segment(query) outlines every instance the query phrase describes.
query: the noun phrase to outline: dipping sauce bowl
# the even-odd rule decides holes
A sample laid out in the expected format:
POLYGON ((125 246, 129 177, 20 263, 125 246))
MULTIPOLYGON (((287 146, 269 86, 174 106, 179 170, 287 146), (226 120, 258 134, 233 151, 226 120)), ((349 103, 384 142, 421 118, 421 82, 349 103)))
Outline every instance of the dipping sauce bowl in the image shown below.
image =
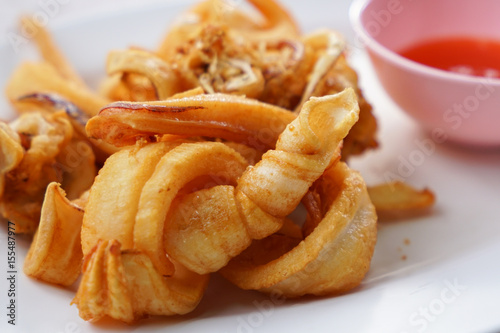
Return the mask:
POLYGON ((406 112, 420 123, 431 135, 443 141, 448 140, 471 146, 500 147, 500 0, 354 0, 350 10, 350 18, 359 40, 366 49, 380 81, 393 100, 406 112))

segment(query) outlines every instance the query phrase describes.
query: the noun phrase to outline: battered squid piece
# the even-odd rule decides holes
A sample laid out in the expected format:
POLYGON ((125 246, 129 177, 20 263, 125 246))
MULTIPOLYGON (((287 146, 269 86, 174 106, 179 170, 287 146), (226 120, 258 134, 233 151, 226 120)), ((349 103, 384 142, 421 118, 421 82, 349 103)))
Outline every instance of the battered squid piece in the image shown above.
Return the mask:
POLYGON ((244 143, 261 150, 266 150, 274 147, 278 137, 288 124, 297 117, 294 114, 281 108, 239 96, 224 94, 203 94, 181 98, 174 98, 163 101, 145 102, 115 102, 102 109, 98 116, 91 118, 87 124, 86 129, 89 137, 102 140, 112 145, 119 146, 133 145, 140 138, 147 140, 155 139, 155 135, 174 134, 190 136, 203 136, 244 143))
MULTIPOLYGON (((371 105, 366 101, 358 84, 358 77, 356 72, 349 65, 344 54, 345 44, 342 38, 338 33, 327 30, 321 30, 305 36, 302 39, 306 49, 312 49, 314 54, 318 55, 308 80, 307 85, 302 96, 302 102, 311 96, 321 96, 338 93, 351 86, 356 92, 360 109, 359 120, 353 127, 344 141, 342 152, 342 159, 347 160, 349 156, 358 155, 368 149, 372 149, 378 146, 376 139, 377 122, 373 114, 371 105)), ((300 112, 300 104, 295 108, 295 112, 300 112)))
POLYGON ((3 192, 0 202, 0 211, 5 218, 10 220, 16 224, 16 233, 32 233, 36 230, 40 217, 40 213, 46 187, 52 181, 62 181, 62 172, 56 162, 58 154, 70 143, 73 133, 72 126, 63 112, 53 114, 45 117, 40 113, 35 112, 23 115, 15 121, 7 125, 16 133, 20 140, 16 143, 11 140, 1 141, 2 150, 7 149, 14 149, 18 154, 21 149, 23 155, 19 161, 19 155, 15 154, 15 161, 3 169, 10 169, 3 177, 4 181, 3 192))
POLYGON ((219 271, 223 276, 242 289, 252 289, 288 297, 298 297, 306 294, 323 295, 343 293, 359 285, 369 268, 376 240, 376 232, 377 216, 368 196, 365 183, 358 173, 349 169, 342 161, 335 166, 327 170, 315 184, 312 189, 317 194, 320 218, 305 225, 304 238, 297 240, 297 236, 288 234, 274 235, 253 243, 250 247, 219 271))
MULTIPOLYGON (((87 137, 85 129, 86 124, 89 119, 89 115, 73 103, 54 93, 34 93, 18 97, 18 102, 28 106, 32 111, 33 109, 40 110, 48 114, 60 111, 64 111, 72 125, 74 130, 73 140, 72 141, 76 147, 73 151, 77 152, 80 155, 84 155, 84 157, 95 156, 98 161, 102 163, 113 153, 117 151, 115 147, 102 142, 90 139, 87 137), (93 152, 85 152, 85 143, 89 144, 93 152)), ((92 166, 94 159, 72 173, 78 174, 88 172, 92 170, 93 174, 88 184, 86 189, 89 188, 96 173, 95 167, 92 166)), ((79 179, 88 180, 88 177, 79 177, 79 179)), ((68 195, 72 198, 71 193, 68 195)))
POLYGON ((239 180, 237 189, 261 209, 274 216, 284 217, 293 211, 314 181, 319 178, 326 168, 334 161, 340 158, 340 145, 350 129, 357 122, 359 110, 355 93, 352 89, 347 89, 338 94, 316 98, 312 98, 305 104, 297 119, 290 123, 280 136, 276 144, 276 149, 266 152, 256 166, 248 170, 239 180))
POLYGON ((169 253, 165 248, 163 240, 165 233, 165 225, 169 223, 165 218, 170 210, 174 199, 185 186, 201 177, 208 177, 209 182, 219 182, 226 181, 231 182, 244 172, 247 164, 243 157, 222 143, 202 142, 198 143, 180 145, 169 152, 159 161, 154 172, 145 184, 142 190, 138 205, 134 228, 134 248, 148 254, 155 266, 161 268, 162 262, 169 253), (223 177, 220 181, 217 177, 223 177))
MULTIPOLYGON (((116 240, 120 243, 123 250, 134 249, 133 233, 140 195, 144 185, 154 172, 157 164, 164 155, 175 147, 184 142, 180 141, 174 142, 163 142, 152 145, 139 145, 130 147, 110 156, 96 178, 88 202, 83 220, 82 237, 82 246, 83 254, 87 255, 96 244, 97 240, 116 240)), ((162 274, 169 275, 173 274, 173 265, 165 258, 162 267, 162 274)))
MULTIPOLYGON (((1 150, 10 150, 10 156, 4 162, 10 162, 9 171, 3 173, 2 180, 5 184, 1 184, 0 197, 0 210, 4 216, 16 223, 17 232, 30 233, 35 231, 40 219, 40 213, 46 188, 51 181, 61 183, 70 200, 76 199, 91 187, 96 174, 95 157, 90 145, 87 141, 76 134, 75 127, 72 123, 78 121, 68 116, 68 110, 50 113, 38 106, 32 109, 38 110, 26 113, 9 125, 3 124, 1 133, 4 137, 6 128, 15 135, 1 141, 1 150)), ((48 95, 36 95, 41 98, 48 95)))
POLYGON ((134 251, 121 251, 119 242, 115 240, 99 241, 86 257, 83 266, 83 276, 77 294, 73 301, 78 306, 80 316, 86 320, 96 321, 106 316, 128 323, 132 323, 137 320, 150 315, 176 315, 188 313, 194 309, 201 299, 208 283, 208 275, 199 275, 191 272, 177 264, 175 268, 176 274, 171 277, 165 277, 158 272, 147 255, 134 251))
POLYGON ((24 272, 28 275, 46 282, 68 286, 74 283, 80 274, 81 270, 82 254, 80 234, 85 204, 88 193, 86 192, 83 197, 72 202, 67 199, 65 193, 56 182, 48 184, 41 212, 40 222, 25 260, 24 265, 24 272))
POLYGON ((237 153, 223 143, 205 142, 196 143, 177 141, 169 141, 129 147, 111 156, 106 162, 92 188, 84 216, 82 230, 82 242, 85 259, 82 281, 75 301, 83 318, 96 320, 104 316, 130 322, 148 314, 172 315, 185 313, 194 309, 200 300, 208 280, 208 275, 195 274, 169 259, 163 245, 165 220, 173 200, 182 189, 195 183, 204 186, 206 180, 222 175, 230 180, 235 179, 245 170, 248 163, 237 153))
POLYGON ((113 51, 108 54, 107 63, 106 67, 108 75, 132 73, 141 75, 150 80, 155 91, 156 98, 152 99, 163 100, 173 96, 176 93, 184 91, 182 83, 176 72, 170 67, 173 67, 157 56, 147 51, 134 49, 122 51, 113 51))

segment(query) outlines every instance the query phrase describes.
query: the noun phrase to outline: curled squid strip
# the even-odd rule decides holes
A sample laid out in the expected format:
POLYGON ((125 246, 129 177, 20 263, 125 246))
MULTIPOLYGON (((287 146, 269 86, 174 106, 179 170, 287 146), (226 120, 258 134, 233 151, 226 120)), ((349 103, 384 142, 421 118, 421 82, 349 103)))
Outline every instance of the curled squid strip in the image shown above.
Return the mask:
MULTIPOLYGON (((276 149, 266 153, 256 167, 249 170, 239 181, 239 189, 243 194, 260 203, 258 207, 266 207, 265 212, 283 217, 290 213, 297 205, 311 183, 315 181, 329 164, 336 149, 356 121, 359 110, 355 93, 352 89, 346 89, 344 92, 334 95, 311 99, 303 108, 300 116, 284 130, 280 140, 270 134, 267 145, 272 147, 277 140, 276 149), (260 184, 265 188, 280 188, 273 196, 263 194, 262 188, 257 188, 255 184, 260 184), (273 170, 274 165, 283 165, 283 169, 273 170), (295 194, 292 199, 288 193, 292 188, 295 194)), ((160 104, 133 103, 113 105, 101 111, 100 115, 90 120, 87 126, 88 135, 106 140, 111 143, 130 142, 142 136, 150 136, 160 134, 181 134, 214 136, 241 142, 251 142, 259 137, 259 132, 266 128, 265 120, 278 120, 273 126, 279 129, 286 125, 284 121, 291 114, 263 103, 246 100, 238 97, 221 95, 201 95, 189 99, 171 100, 165 101, 160 104)))
POLYGON ((245 170, 247 163, 244 158, 223 143, 205 142, 164 141, 150 144, 129 147, 111 156, 101 170, 90 193, 83 220, 82 233, 82 246, 86 261, 84 265, 82 281, 75 302, 79 307, 81 316, 86 319, 97 319, 105 315, 128 322, 146 314, 161 314, 166 315, 190 312, 199 303, 209 276, 194 273, 172 260, 163 245, 164 226, 173 201, 178 194, 187 193, 203 186, 213 186, 212 183, 235 183, 235 179, 245 170))
POLYGON ((341 161, 336 166, 327 170, 314 186, 314 190, 318 195, 322 218, 311 226, 312 231, 298 243, 296 238, 285 235, 278 237, 274 235, 253 243, 250 247, 219 271, 223 276, 241 288, 259 290, 264 292, 275 293, 288 297, 295 297, 307 294, 322 295, 346 292, 359 284, 368 270, 376 241, 376 223, 377 219, 374 207, 371 203, 363 180, 357 172, 351 170, 341 161))
POLYGON ((290 112, 281 108, 239 96, 220 94, 204 94, 190 97, 151 102, 115 102, 102 109, 96 117, 91 118, 87 124, 86 129, 89 136, 96 139, 101 139, 115 146, 133 145, 140 137, 149 140, 160 134, 177 134, 189 136, 202 136, 213 137, 243 143, 261 150, 273 148, 279 135, 284 129, 296 116, 290 112))
POLYGON ((156 94, 156 99, 163 100, 171 96, 180 91, 181 85, 180 79, 172 69, 169 64, 154 54, 143 50, 132 49, 123 51, 113 51, 108 54, 107 65, 107 71, 109 75, 132 73, 142 75, 151 81, 154 87, 156 94))
MULTIPOLYGON (((275 149, 268 151, 254 167, 247 168, 240 178, 234 190, 229 187, 220 186, 196 192, 182 198, 180 203, 173 206, 165 227, 164 246, 168 254, 193 271, 200 273, 206 273, 218 270, 226 264, 228 260, 247 246, 250 240, 263 238, 279 230, 283 225, 285 217, 295 209, 314 181, 318 179, 331 162, 340 159, 339 144, 357 118, 357 106, 355 96, 351 90, 335 96, 314 99, 307 103, 299 117, 290 124, 280 136, 275 149), (231 237, 224 233, 217 233, 221 229, 231 230, 231 237), (231 238, 229 242, 224 238, 231 238), (246 226, 246 231, 241 226, 246 226)), ((152 197, 147 201, 152 203, 152 197)))
MULTIPOLYGON (((92 190, 83 220, 82 239, 83 254, 87 255, 95 245, 98 239, 106 240, 113 239, 119 241, 123 250, 134 249, 133 233, 138 204, 142 188, 153 173, 158 162, 166 153, 181 142, 168 143, 162 142, 153 145, 135 146, 125 149, 110 156, 96 178, 92 190)), ((166 274, 173 274, 173 265, 167 261, 166 274)))
POLYGON ((249 246, 252 239, 246 227, 245 217, 240 213, 235 195, 234 187, 229 185, 220 185, 196 191, 176 198, 168 214, 165 226, 163 242, 166 252, 173 258, 194 272, 202 273, 214 272, 228 263, 230 259, 236 256, 249 246))
POLYGON ((335 63, 345 49, 345 43, 340 35, 332 31, 325 31, 316 35, 308 36, 304 43, 308 44, 308 39, 318 39, 316 38, 326 39, 325 45, 322 50, 323 54, 319 57, 315 63, 312 73, 310 73, 307 85, 302 95, 302 99, 296 108, 294 112, 300 112, 302 106, 312 95, 322 77, 324 77, 335 63))
POLYGON ((238 154, 222 143, 217 143, 201 142, 203 143, 184 144, 173 149, 162 158, 157 165, 155 171, 143 187, 139 201, 134 228, 134 248, 148 254, 152 261, 161 273, 166 254, 163 244, 163 239, 165 223, 165 219, 178 192, 186 185, 202 176, 208 176, 211 181, 220 182, 224 181, 231 182, 243 173, 247 165, 246 161, 238 154))
POLYGON ((344 138, 357 120, 359 111, 356 95, 352 89, 347 89, 339 94, 310 99, 304 106, 297 119, 290 123, 280 136, 276 144, 276 149, 266 152, 254 168, 249 169, 239 180, 238 189, 247 196, 255 204, 266 212, 274 216, 284 217, 294 210, 313 182, 318 179, 333 159, 340 158, 340 146, 344 138), (267 191, 270 187, 274 191, 267 191))
POLYGON ((83 255, 81 249, 80 234, 83 216, 83 211, 85 204, 85 199, 76 200, 71 202, 67 199, 64 191, 56 182, 48 184, 41 212, 40 222, 25 260, 24 267, 25 274, 47 282, 61 285, 68 286, 74 283, 80 274, 83 255))
POLYGON ((191 272, 177 264, 175 268, 176 274, 171 277, 165 277, 158 273, 148 256, 139 252, 131 251, 122 251, 118 240, 109 240, 98 242, 85 258, 81 283, 73 302, 78 306, 80 315, 83 319, 96 321, 105 316, 130 323, 148 315, 168 315, 185 314, 193 310, 201 299, 208 282, 208 275, 200 275, 191 272))
MULTIPOLYGON (((327 31, 320 31, 304 38, 304 42, 316 54, 322 55, 315 62, 314 80, 309 79, 308 83, 309 91, 311 96, 322 96, 337 93, 347 88, 352 87, 356 92, 360 109, 359 118, 358 122, 354 125, 349 134, 344 141, 342 159, 346 161, 349 156, 358 155, 368 149, 376 148, 378 145, 376 138, 377 122, 372 112, 372 107, 365 99, 358 83, 358 76, 354 69, 349 65, 346 59, 345 52, 341 52, 335 60, 328 66, 324 65, 329 61, 321 61, 322 58, 334 60, 335 49, 339 50, 343 40, 337 36, 335 32, 327 31), (339 44, 335 43, 334 40, 338 40, 339 44), (328 55, 330 51, 332 56, 328 55)), ((295 113, 299 112, 299 107, 295 107, 295 113)))

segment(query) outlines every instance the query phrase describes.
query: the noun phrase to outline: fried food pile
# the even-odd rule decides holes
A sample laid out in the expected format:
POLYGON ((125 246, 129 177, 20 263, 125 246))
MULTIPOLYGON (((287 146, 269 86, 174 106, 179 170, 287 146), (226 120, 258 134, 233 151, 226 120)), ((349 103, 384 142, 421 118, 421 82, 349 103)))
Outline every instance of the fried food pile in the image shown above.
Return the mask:
MULTIPOLYGON (((357 84, 357 76, 345 60, 345 43, 338 33, 326 30, 303 36, 285 9, 272 0, 249 0, 261 16, 256 18, 218 0, 208 0, 194 7, 178 20, 156 51, 134 48, 111 51, 106 62, 107 74, 99 91, 92 91, 60 53, 47 31, 38 26, 35 38, 44 61, 24 64, 15 70, 7 86, 7 96, 21 116, 10 123, 0 123, 0 213, 16 225, 16 232, 35 234, 24 265, 24 273, 41 280, 67 287, 82 277, 74 302, 84 320, 96 320, 106 316, 129 323, 149 315, 185 314, 193 310, 202 298, 211 273, 218 272, 238 287, 291 297, 345 293, 360 284, 368 270, 376 241, 377 215, 362 176, 345 164, 348 157, 377 146, 375 138, 376 122, 357 84), (308 211, 306 221, 292 221, 288 216, 301 205, 308 211)), ((430 192, 419 193, 407 188, 408 195, 433 197, 430 192)), ((383 186, 373 191, 394 200, 383 186)), ((26 19, 23 25, 37 25, 26 19)), ((387 201, 379 197, 381 207, 387 201)))

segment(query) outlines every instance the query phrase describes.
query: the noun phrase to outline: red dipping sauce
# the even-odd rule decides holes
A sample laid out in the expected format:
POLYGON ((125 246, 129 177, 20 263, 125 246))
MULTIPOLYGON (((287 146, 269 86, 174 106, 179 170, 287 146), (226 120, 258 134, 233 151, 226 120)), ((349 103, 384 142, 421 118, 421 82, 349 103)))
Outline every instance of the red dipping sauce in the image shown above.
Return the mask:
POLYGON ((468 75, 492 78, 500 78, 500 41, 468 37, 450 37, 452 38, 435 39, 420 43, 399 52, 403 56, 409 59, 425 65, 444 70, 468 75))

